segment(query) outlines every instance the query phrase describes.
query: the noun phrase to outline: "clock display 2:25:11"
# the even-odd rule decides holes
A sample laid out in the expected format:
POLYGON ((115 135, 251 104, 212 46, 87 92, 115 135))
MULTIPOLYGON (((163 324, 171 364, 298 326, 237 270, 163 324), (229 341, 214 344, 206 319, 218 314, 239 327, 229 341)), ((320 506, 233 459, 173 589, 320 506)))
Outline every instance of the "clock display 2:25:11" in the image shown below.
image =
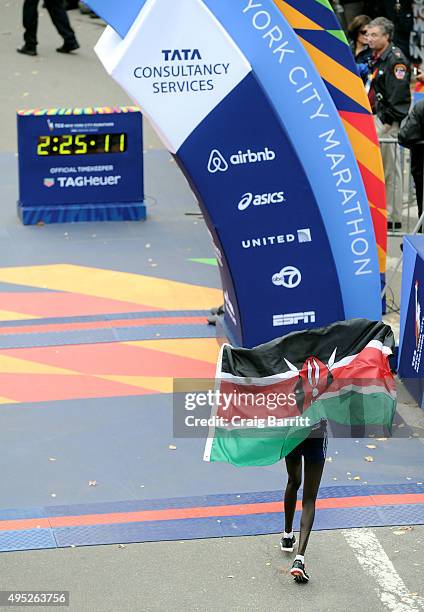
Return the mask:
POLYGON ((115 153, 124 153, 127 149, 127 133, 116 133, 108 134, 64 134, 56 136, 44 135, 38 137, 37 148, 37 156, 78 155, 104 154, 115 153))

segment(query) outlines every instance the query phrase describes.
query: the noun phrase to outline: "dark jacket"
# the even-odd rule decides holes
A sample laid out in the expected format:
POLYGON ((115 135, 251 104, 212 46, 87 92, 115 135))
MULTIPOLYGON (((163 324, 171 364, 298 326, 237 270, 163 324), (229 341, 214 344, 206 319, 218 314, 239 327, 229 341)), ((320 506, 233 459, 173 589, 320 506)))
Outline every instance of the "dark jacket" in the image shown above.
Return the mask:
POLYGON ((417 143, 424 140, 424 99, 415 105, 409 114, 404 120, 399 131, 398 138, 399 143, 403 146, 411 149, 411 170, 413 175, 423 175, 423 159, 424 145, 418 145, 417 143))
POLYGON ((374 75, 372 86, 375 92, 375 107, 374 111, 382 122, 390 125, 394 122, 401 122, 408 113, 411 101, 410 86, 410 65, 405 56, 399 48, 390 45, 378 58, 372 61, 371 69, 374 75))
POLYGON ((423 209, 423 175, 424 153, 424 144, 416 144, 424 139, 424 100, 418 102, 413 108, 408 116, 404 120, 399 131, 398 140, 401 145, 411 149, 411 172, 413 176, 416 189, 416 194, 419 216, 421 217, 423 209))

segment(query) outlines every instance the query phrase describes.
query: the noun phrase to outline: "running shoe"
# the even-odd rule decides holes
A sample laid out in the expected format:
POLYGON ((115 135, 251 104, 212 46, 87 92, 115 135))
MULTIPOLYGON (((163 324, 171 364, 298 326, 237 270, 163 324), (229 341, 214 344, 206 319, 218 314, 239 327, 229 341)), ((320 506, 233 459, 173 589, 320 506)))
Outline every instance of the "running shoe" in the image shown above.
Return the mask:
POLYGON ((282 551, 287 552, 293 552, 294 546, 296 539, 294 535, 292 536, 294 537, 282 537, 280 543, 280 547, 282 551))
POLYGON ((305 566, 304 565, 299 559, 295 560, 291 569, 290 572, 296 582, 301 583, 306 583, 309 581, 309 577, 305 570, 305 566))

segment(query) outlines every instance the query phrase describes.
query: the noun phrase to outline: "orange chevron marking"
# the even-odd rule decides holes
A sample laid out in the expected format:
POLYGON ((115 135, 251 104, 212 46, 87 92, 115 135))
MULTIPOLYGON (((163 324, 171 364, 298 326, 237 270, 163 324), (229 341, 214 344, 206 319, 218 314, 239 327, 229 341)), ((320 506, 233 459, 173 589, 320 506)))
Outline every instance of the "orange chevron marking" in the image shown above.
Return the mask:
POLYGON ((155 376, 159 373, 163 376, 172 376, 177 378, 198 377, 209 377, 214 374, 214 369, 209 363, 186 357, 180 357, 157 351, 151 351, 145 348, 121 343, 103 343, 88 345, 73 345, 57 347, 46 347, 18 349, 7 349, 7 355, 52 366, 68 369, 83 374, 102 376, 108 375, 125 376, 155 376))
POLYGON ((130 346, 136 346, 147 349, 166 353, 177 356, 203 361, 212 364, 216 364, 220 348, 216 339, 213 338, 201 339, 156 340, 138 341, 125 342, 130 346))
POLYGON ((367 193, 369 201, 373 203, 374 207, 381 211, 387 217, 385 189, 384 182, 380 181, 368 168, 359 162, 358 161, 358 166, 364 181, 367 186, 367 193))
POLYGON ((151 394, 150 390, 144 389, 114 381, 104 380, 94 376, 78 375, 74 376, 30 374, 24 376, 17 374, 0 374, 0 383, 3 393, 16 402, 40 402, 103 397, 118 397, 136 395, 151 394))
POLYGON ((295 9, 282 0, 274 0, 274 2, 278 7, 284 15, 289 22, 292 28, 295 29, 320 30, 323 30, 323 28, 295 9))
POLYGON ((212 304, 223 303, 222 290, 176 281, 143 275, 98 268, 80 266, 69 264, 52 264, 47 265, 0 268, 0 281, 35 287, 41 287, 64 292, 77 293, 96 298, 128 302, 152 309, 185 310, 195 309, 206 310, 210 308, 212 304))
POLYGON ((368 137, 358 130, 349 122, 342 118, 343 124, 356 156, 358 163, 360 163, 368 169, 368 171, 381 181, 382 185, 384 184, 384 176, 379 145, 371 141, 368 137))
POLYGON ((370 110, 370 114, 366 114, 350 112, 346 111, 338 111, 341 118, 349 122, 353 126, 360 132, 364 134, 370 140, 378 146, 379 146, 379 143, 374 121, 370 110))
MULTIPOLYGON (((6 310, 0 310, 0 321, 11 321, 31 319, 38 318, 37 316, 30 314, 24 314, 18 311, 6 310)), ((3 302, 3 297, 6 293, 2 293, 2 300, 3 302)))
POLYGON ((0 353, 0 373, 5 374, 19 374, 23 375, 30 374, 50 374, 54 375, 58 374, 65 375, 77 375, 81 373, 73 370, 58 367, 45 364, 11 355, 9 350, 6 349, 0 353))
POLYGON ((348 90, 351 98, 367 111, 369 111, 369 106, 368 102, 364 96, 363 83, 359 76, 354 74, 301 37, 298 36, 315 65, 322 78, 335 87, 344 92, 348 90))
MULTIPOLYGON (((144 306, 140 304, 131 302, 67 292, 33 292, 29 293, 21 292, 7 292, 1 294, 2 305, 6 310, 20 312, 14 319, 49 317, 62 317, 71 316, 122 313, 161 310, 153 306, 144 306)), ((11 320, 8 316, 7 320, 11 320)))
POLYGON ((18 403, 17 400, 13 400, 9 398, 4 397, 0 397, 0 404, 11 404, 18 403))
POLYGON ((140 387, 146 391, 153 393, 151 394, 161 393, 168 394, 173 393, 174 387, 174 377, 153 376, 149 377, 141 376, 119 376, 109 375, 107 376, 100 376, 96 377, 99 378, 112 381, 135 387, 140 387))

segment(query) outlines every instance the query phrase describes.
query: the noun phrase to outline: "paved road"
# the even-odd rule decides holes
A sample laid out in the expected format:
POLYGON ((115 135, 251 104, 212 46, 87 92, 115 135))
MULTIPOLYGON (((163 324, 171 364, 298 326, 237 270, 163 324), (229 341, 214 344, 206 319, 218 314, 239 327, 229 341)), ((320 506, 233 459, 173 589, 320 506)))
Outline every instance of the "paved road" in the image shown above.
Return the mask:
MULTIPOLYGON (((1 589, 68 589, 71 593, 71 609, 78 612, 194 610, 258 610, 265 611, 284 610, 334 612, 344 609, 358 609, 376 612, 413 612, 424 609, 424 527, 415 527, 411 530, 388 528, 319 532, 313 534, 307 560, 312 580, 306 587, 295 585, 288 574, 290 563, 278 550, 278 537, 269 536, 178 542, 163 542, 116 546, 94 547, 32 552, 4 553, 0 555, 1 589)), ((17 0, 0 0, 0 78, 0 109, 2 116, 0 135, 0 152, 16 152, 15 110, 22 107, 117 105, 131 102, 106 74, 91 49, 102 30, 102 24, 72 11, 71 15, 82 49, 74 56, 61 56, 53 50, 61 43, 45 11, 41 12, 39 57, 31 58, 18 55, 14 49, 21 44, 20 15, 21 2, 17 0)), ((145 148, 163 148, 146 122, 145 148)), ((422 419, 422 414, 415 406, 403 406, 413 419, 422 419)), ((397 255, 398 243, 392 240, 392 256, 397 255)))
POLYGON ((288 573, 292 556, 284 557, 278 547, 278 536, 266 536, 175 542, 164 542, 113 546, 2 554, 0 558, 1 589, 65 589, 70 591, 71 603, 70 609, 78 612, 199 611, 259 611, 335 612, 360 609, 366 612, 414 612, 424 610, 423 554, 424 526, 405 531, 393 528, 328 531, 314 533, 310 542, 308 562, 312 580, 308 585, 296 585, 288 573))

